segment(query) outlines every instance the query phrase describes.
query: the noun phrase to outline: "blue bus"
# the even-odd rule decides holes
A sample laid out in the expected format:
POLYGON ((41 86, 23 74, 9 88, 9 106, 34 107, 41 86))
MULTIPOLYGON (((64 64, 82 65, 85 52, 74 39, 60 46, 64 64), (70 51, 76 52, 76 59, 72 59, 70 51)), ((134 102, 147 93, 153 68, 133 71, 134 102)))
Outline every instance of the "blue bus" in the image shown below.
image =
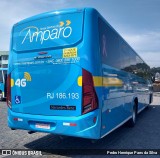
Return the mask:
POLYGON ((149 89, 148 82, 150 78, 150 68, 141 58, 95 9, 91 8, 84 8, 82 9, 72 9, 62 10, 44 13, 18 22, 13 27, 11 35, 11 44, 9 58, 8 85, 7 97, 8 111, 8 124, 11 129, 21 129, 28 130, 29 133, 36 132, 45 132, 59 135, 63 135, 93 139, 98 139, 102 138, 123 124, 127 122, 129 126, 135 126, 137 114, 152 102, 152 93, 149 89))
POLYGON ((5 68, 0 68, 0 101, 3 101, 6 97, 6 90, 7 76, 7 70, 9 69, 5 68))

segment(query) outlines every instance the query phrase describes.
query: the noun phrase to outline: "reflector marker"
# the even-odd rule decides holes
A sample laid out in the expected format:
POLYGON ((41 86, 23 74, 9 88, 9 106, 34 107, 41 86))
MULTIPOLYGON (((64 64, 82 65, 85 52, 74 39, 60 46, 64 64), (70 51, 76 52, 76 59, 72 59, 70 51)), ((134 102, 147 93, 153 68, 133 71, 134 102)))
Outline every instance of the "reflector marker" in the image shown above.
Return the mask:
POLYGON ((14 121, 18 121, 22 122, 24 120, 21 118, 13 118, 14 121))
POLYGON ((77 82, 78 82, 78 86, 82 86, 82 76, 79 76, 77 82))
POLYGON ((12 79, 10 80, 11 84, 11 87, 15 86, 14 85, 14 79, 12 79))
POLYGON ((78 126, 76 125, 78 124, 74 123, 63 122, 63 126, 78 126))

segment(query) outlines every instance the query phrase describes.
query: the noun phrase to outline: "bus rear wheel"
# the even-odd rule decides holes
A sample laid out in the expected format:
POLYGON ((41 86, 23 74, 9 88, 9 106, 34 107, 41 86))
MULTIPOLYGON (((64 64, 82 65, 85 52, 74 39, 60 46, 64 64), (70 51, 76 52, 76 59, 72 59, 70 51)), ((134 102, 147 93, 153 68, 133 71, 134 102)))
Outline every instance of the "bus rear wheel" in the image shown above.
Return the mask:
POLYGON ((3 101, 3 95, 1 91, 0 92, 0 101, 3 101))
POLYGON ((135 103, 133 107, 132 115, 131 119, 128 121, 128 126, 130 127, 134 127, 136 123, 137 117, 137 105, 135 103))

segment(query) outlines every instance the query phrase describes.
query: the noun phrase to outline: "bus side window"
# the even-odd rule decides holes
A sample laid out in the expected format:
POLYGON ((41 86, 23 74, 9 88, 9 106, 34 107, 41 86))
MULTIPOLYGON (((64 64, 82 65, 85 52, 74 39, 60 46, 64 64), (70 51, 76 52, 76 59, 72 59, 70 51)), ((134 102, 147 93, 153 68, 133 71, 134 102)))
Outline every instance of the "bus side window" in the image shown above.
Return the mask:
POLYGON ((0 71, 0 82, 4 83, 3 82, 2 71, 0 71))
POLYGON ((121 61, 119 50, 119 46, 118 44, 119 40, 119 36, 111 29, 109 25, 106 25, 104 21, 100 18, 99 19, 99 27, 100 35, 99 33, 100 37, 100 50, 102 58, 102 63, 108 65, 112 67, 118 68, 121 67, 121 63, 120 59, 121 61))

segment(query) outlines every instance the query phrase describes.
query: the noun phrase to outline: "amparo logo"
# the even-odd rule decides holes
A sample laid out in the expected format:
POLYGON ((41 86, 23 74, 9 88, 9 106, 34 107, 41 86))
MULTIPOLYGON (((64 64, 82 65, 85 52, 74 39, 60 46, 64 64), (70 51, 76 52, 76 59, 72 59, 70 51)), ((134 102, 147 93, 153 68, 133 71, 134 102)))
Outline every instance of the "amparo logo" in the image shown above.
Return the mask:
MULTIPOLYGON (((35 42, 41 42, 39 43, 43 44, 43 42, 49 40, 53 40, 61 38, 66 38, 70 37, 70 36, 72 33, 72 27, 68 25, 68 21, 65 27, 63 22, 63 24, 62 26, 62 22, 60 22, 60 26, 56 27, 54 27, 51 29, 42 29, 42 30, 35 26, 31 26, 27 27, 20 32, 20 35, 25 32, 25 34, 21 44, 23 44, 26 42, 24 41, 29 41, 30 43, 35 42)), ((70 21, 69 25, 71 23, 70 21)))

